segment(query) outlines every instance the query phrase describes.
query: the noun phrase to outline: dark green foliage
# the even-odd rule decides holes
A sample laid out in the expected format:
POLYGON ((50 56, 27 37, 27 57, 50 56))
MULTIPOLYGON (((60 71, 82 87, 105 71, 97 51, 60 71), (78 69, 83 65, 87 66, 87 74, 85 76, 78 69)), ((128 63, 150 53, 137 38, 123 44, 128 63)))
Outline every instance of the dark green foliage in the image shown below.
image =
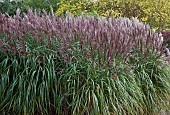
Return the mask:
POLYGON ((29 7, 25 6, 23 1, 19 2, 15 1, 10 2, 10 0, 4 0, 4 2, 0 2, 0 13, 5 13, 9 15, 15 15, 16 13, 16 11, 19 7, 20 8, 22 13, 27 11, 28 8, 29 7))
MULTIPOLYGON (((60 82, 62 78, 61 79, 62 70, 65 66, 65 62, 59 58, 58 58, 57 54, 49 49, 46 45, 42 46, 41 46, 37 43, 25 40, 28 42, 27 43, 26 48, 28 52, 27 51, 27 56, 25 56, 21 54, 16 55, 14 52, 9 51, 6 55, 1 52, 1 55, 4 55, 1 60, 0 65, 0 113, 5 112, 7 115, 7 113, 11 114, 27 114, 25 113, 34 114, 55 114, 56 112, 55 111, 59 112, 59 110, 62 111, 62 105, 63 97, 64 93, 62 87, 63 82, 60 82)), ((32 39, 28 34, 25 39, 27 38, 32 39)))
POLYGON ((58 5, 56 4, 61 0, 24 0, 24 4, 30 7, 30 8, 43 10, 50 11, 51 11, 50 6, 54 11, 58 9, 58 5))
POLYGON ((29 8, 41 10, 47 10, 45 11, 50 12, 51 10, 55 10, 54 11, 58 9, 58 5, 56 4, 60 1, 58 0, 31 0, 15 1, 5 0, 2 2, 0 2, 0 13, 5 13, 9 15, 10 16, 12 16, 16 14, 16 10, 19 8, 21 10, 21 14, 23 17, 23 13, 26 13, 28 9, 29 8))
POLYGON ((140 87, 142 91, 144 98, 146 109, 147 112, 150 113, 154 111, 154 108, 158 108, 157 109, 161 108, 161 107, 167 98, 167 94, 168 96, 170 93, 169 85, 170 77, 169 78, 170 73, 169 69, 168 64, 161 60, 160 55, 150 51, 148 56, 146 59, 145 56, 140 54, 139 51, 136 50, 135 55, 132 57, 131 58, 129 62, 133 65, 133 71, 136 77, 135 79, 137 83, 138 87, 140 87))

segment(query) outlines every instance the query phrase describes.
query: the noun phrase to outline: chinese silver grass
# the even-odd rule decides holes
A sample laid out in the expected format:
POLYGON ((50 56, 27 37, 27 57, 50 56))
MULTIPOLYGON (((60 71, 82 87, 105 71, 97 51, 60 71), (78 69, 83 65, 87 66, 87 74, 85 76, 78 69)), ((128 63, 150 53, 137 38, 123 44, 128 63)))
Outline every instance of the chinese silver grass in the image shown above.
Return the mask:
MULTIPOLYGON (((0 42, 4 53, 4 47, 17 53, 24 58, 32 56, 36 58, 33 64, 32 61, 28 61, 29 64, 24 66, 24 71, 31 67, 37 66, 43 73, 43 78, 54 79, 54 88, 51 89, 53 93, 53 97, 49 97, 48 89, 52 86, 48 83, 49 87, 43 85, 38 89, 34 88, 34 90, 41 90, 41 96, 35 100, 31 100, 30 104, 39 103, 35 106, 22 108, 22 106, 29 102, 20 103, 20 98, 18 98, 13 102, 12 97, 8 103, 3 102, 2 105, 8 104, 1 110, 12 109, 17 113, 22 113, 29 110, 32 114, 36 113, 35 111, 46 114, 50 113, 51 104, 54 108, 55 113, 62 114, 107 114, 125 114, 152 113, 158 107, 155 107, 164 96, 163 95, 168 93, 169 84, 168 83, 168 71, 161 69, 162 66, 158 67, 157 58, 154 57, 160 50, 162 43, 162 36, 151 30, 149 26, 140 22, 134 18, 131 20, 127 18, 98 18, 90 16, 82 17, 84 16, 76 17, 68 15, 64 17, 56 17, 53 15, 48 15, 45 11, 42 15, 37 11, 29 10, 27 14, 22 18, 20 18, 18 9, 16 16, 7 18, 2 13, 0 16, 0 32, 5 36, 0 42), (61 62, 54 62, 55 57, 47 59, 51 52, 55 52, 57 57, 66 59, 66 65, 61 62), (46 64, 51 64, 45 69, 35 63, 46 64), (53 66, 59 63, 59 64, 65 66, 60 68, 53 66), (58 72, 60 73, 56 81, 55 78, 58 72), (11 106, 7 105, 11 102, 11 106), (20 111, 17 107, 21 107, 20 111), (160 85, 155 85, 159 82, 160 85)), ((14 69, 14 75, 19 76, 20 74, 16 67, 20 67, 15 63, 10 67, 14 69)), ((42 72, 36 69, 30 71, 30 73, 38 73, 42 72)), ((4 60, 1 67, 7 65, 6 61, 4 60)), ((39 73, 40 76, 35 76, 35 80, 41 76, 39 73)), ((15 78, 12 84, 12 86, 15 85, 15 78)), ((8 75, 8 71, 4 71, 6 75, 8 75)), ((20 79, 21 85, 24 80, 20 79)), ((4 89, 5 84, 1 85, 4 89)), ((15 62, 18 62, 14 59, 11 59, 15 62)), ((31 76, 28 72, 27 76, 31 76)), ((4 77, 0 80, 5 80, 4 77)), ((31 86, 32 82, 29 83, 31 86)), ((23 76, 24 79, 25 72, 23 76)), ((47 82, 48 80, 43 81, 47 82)))

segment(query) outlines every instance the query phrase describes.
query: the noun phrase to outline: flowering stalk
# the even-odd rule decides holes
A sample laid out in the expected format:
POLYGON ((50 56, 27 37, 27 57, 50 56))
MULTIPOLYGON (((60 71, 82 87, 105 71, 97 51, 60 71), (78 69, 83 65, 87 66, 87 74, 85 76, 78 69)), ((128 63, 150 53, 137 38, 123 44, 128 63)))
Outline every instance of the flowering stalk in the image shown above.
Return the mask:
POLYGON ((81 49, 82 52, 87 59, 91 59, 93 63, 99 65, 97 66, 104 65, 110 65, 113 60, 118 56, 121 56, 124 61, 128 60, 130 53, 134 51, 132 50, 139 49, 141 53, 147 57, 149 49, 151 49, 154 51, 160 51, 162 44, 163 40, 162 39, 162 35, 150 29, 149 25, 144 24, 140 22, 135 18, 130 19, 126 18, 98 18, 90 16, 82 17, 83 16, 75 17, 68 15, 65 17, 57 17, 53 14, 49 15, 44 11, 42 14, 38 11, 33 11, 29 9, 27 14, 22 18, 20 16, 20 12, 18 9, 15 16, 7 18, 4 14, 0 14, 0 33, 4 33, 6 36, 12 36, 12 35, 16 36, 17 40, 12 40, 15 38, 8 37, 8 44, 12 44, 16 47, 20 43, 22 50, 15 49, 21 53, 21 51, 25 54, 27 53, 26 48, 26 42, 24 39, 27 33, 31 34, 33 39, 34 43, 39 42, 41 46, 46 45, 50 47, 53 43, 54 47, 57 43, 54 44, 54 37, 56 41, 60 41, 60 48, 54 49, 66 58, 64 59, 71 60, 72 56, 71 51, 76 51, 81 49), (81 48, 73 48, 79 46, 75 46, 75 42, 79 44, 81 48), (44 39, 43 34, 47 37, 44 39), (16 41, 14 43, 10 41, 16 41))

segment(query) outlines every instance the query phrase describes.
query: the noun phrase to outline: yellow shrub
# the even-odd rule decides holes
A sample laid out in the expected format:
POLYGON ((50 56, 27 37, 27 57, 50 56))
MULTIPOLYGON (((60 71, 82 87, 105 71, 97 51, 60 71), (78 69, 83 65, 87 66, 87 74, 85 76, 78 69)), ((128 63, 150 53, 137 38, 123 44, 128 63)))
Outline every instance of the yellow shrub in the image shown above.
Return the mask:
POLYGON ((154 27, 158 30, 166 29, 168 25, 167 25, 170 20, 170 0, 147 0, 147 3, 145 0, 141 0, 141 2, 138 2, 140 6, 143 10, 144 14, 142 18, 140 20, 149 24, 153 27, 154 27))
POLYGON ((125 0, 127 1, 123 0, 98 0, 98 1, 95 5, 95 11, 96 9, 98 14, 102 16, 116 16, 114 17, 121 16, 130 18, 132 17, 136 17, 141 21, 149 24, 152 28, 156 28, 158 30, 167 29, 168 27, 168 22, 170 22, 170 0, 125 0))
POLYGON ((57 4, 59 5, 59 9, 56 11, 56 15, 60 15, 66 12, 67 11, 73 15, 78 16, 76 15, 81 15, 82 13, 93 12, 91 9, 93 5, 94 2, 90 1, 92 0, 62 0, 57 4))
POLYGON ((66 12, 67 11, 72 14, 75 15, 80 15, 83 13, 92 13, 92 15, 97 15, 106 17, 109 16, 120 17, 120 16, 129 18, 134 17, 138 18, 139 20, 150 25, 151 27, 161 31, 164 29, 169 29, 170 24, 168 25, 168 22, 170 22, 170 0, 95 0, 95 3, 94 0, 61 0, 59 3, 59 8, 56 12, 57 15, 60 15, 66 12))

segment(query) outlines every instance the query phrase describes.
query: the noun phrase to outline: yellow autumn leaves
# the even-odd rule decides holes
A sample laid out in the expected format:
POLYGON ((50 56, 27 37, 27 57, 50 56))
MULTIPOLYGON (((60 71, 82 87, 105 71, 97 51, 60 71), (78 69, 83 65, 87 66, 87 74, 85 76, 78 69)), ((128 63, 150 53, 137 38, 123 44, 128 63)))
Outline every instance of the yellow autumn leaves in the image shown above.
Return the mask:
POLYGON ((141 7, 143 11, 143 15, 140 20, 143 22, 145 22, 149 24, 153 27, 154 27, 158 30, 163 31, 164 29, 168 29, 168 22, 170 22, 170 0, 150 0, 144 1, 146 0, 140 0, 142 1, 138 2, 140 7, 141 7))
POLYGON ((170 0, 126 0, 98 0, 94 2, 94 0, 60 0, 59 4, 58 2, 59 8, 56 12, 56 15, 60 15, 66 12, 67 11, 72 14, 75 15, 81 15, 84 13, 100 16, 105 16, 103 17, 109 16, 120 17, 120 16, 129 18, 134 17, 138 18, 139 20, 150 25, 151 27, 161 31, 164 29, 170 29, 168 26, 170 26, 170 24, 168 24, 170 21, 170 0))
POLYGON ((87 9, 88 2, 87 4, 88 1, 78 0, 62 0, 57 4, 59 5, 59 9, 56 11, 56 15, 60 15, 66 12, 67 11, 73 15, 81 15, 82 13, 86 13, 87 12, 86 8, 87 9))

